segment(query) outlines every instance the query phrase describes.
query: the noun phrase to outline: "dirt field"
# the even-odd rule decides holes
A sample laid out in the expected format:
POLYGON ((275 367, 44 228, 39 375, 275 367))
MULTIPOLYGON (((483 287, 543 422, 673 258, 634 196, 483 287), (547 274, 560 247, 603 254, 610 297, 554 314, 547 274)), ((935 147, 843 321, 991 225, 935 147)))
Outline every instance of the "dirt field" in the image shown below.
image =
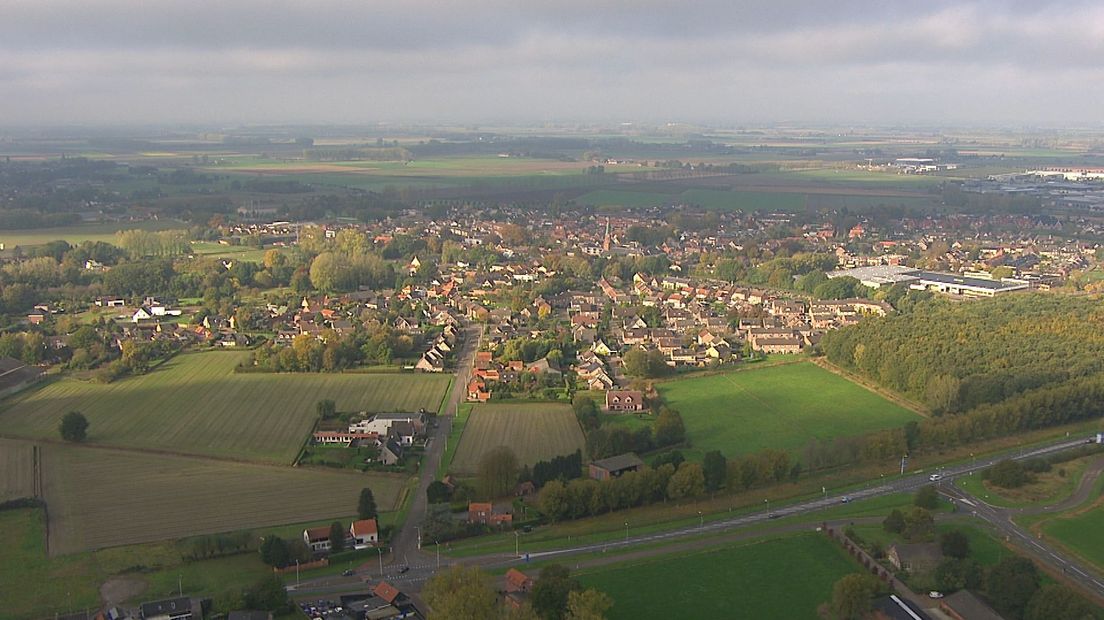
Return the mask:
POLYGON ((506 445, 513 449, 521 463, 531 465, 537 461, 572 453, 578 449, 584 449, 585 439, 570 406, 551 403, 534 404, 482 404, 475 406, 466 424, 450 470, 461 475, 471 475, 475 473, 480 459, 485 452, 499 445, 506 445))
POLYGON ((366 486, 372 488, 380 511, 395 510, 406 476, 229 463, 196 458, 139 454, 123 451, 79 446, 47 445, 43 451, 45 490, 49 516, 49 552, 51 556, 106 547, 179 538, 189 536, 341 517, 354 514, 359 491, 366 486))
POLYGON ((33 496, 34 487, 33 478, 32 447, 30 443, 0 439, 0 502, 33 496))

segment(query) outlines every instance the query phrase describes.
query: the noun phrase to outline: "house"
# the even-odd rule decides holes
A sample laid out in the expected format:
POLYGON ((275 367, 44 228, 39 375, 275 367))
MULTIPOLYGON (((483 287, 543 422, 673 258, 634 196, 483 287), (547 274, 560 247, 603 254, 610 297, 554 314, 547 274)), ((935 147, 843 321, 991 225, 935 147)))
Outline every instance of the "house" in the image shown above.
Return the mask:
POLYGON ((303 530, 303 539, 308 548, 314 553, 323 553, 327 552, 331 549, 330 532, 330 527, 326 526, 321 526, 310 528, 303 530))
POLYGON ((872 619, 877 620, 932 620, 932 616, 928 614, 918 605, 895 595, 891 595, 874 600, 872 607, 872 619))
POLYGON ((534 580, 523 572, 514 568, 510 568, 505 575, 506 592, 530 592, 534 584, 534 580))
POLYGON ((402 459, 403 449, 400 443, 389 437, 380 447, 379 454, 380 461, 385 465, 395 465, 402 459))
POLYGON ((149 308, 145 306, 140 306, 132 315, 132 320, 135 324, 141 321, 150 319, 154 317, 153 311, 149 308))
POLYGON ((228 612, 227 620, 273 620, 273 615, 270 611, 254 610, 236 610, 228 612))
POLYGON ((936 543, 916 543, 912 544, 898 544, 890 546, 886 555, 888 560, 896 569, 912 573, 926 572, 935 568, 943 560, 941 546, 936 543))
POLYGON ((403 446, 409 446, 413 445, 417 432, 413 424, 408 421, 396 421, 391 426, 388 432, 390 438, 397 440, 403 446))
POLYGON ((608 411, 640 411, 644 409, 644 401, 642 392, 635 390, 611 390, 606 392, 605 397, 605 409, 608 411))
POLYGON ((469 383, 467 389, 467 400, 475 402, 486 402, 490 400, 491 394, 486 388, 486 385, 484 381, 478 377, 474 377, 469 383))
POLYGON ((17 359, 9 357, 0 357, 0 397, 16 392, 37 381, 43 377, 43 372, 40 368, 28 365, 17 359))
POLYGON ((125 301, 123 298, 113 297, 101 297, 96 299, 95 305, 99 307, 120 308, 125 306, 125 301))
POLYGON ((550 374, 557 375, 561 374, 559 369, 545 357, 544 357, 527 365, 526 371, 535 374, 550 374))
POLYGON ((364 519, 355 521, 351 524, 349 532, 355 546, 372 546, 378 543, 378 527, 377 520, 373 518, 371 519, 364 519))
POLYGON ((1002 616, 995 611, 973 593, 967 590, 960 590, 941 600, 939 607, 945 614, 956 620, 1003 620, 1002 616))
POLYGON ((588 467, 589 471, 589 477, 596 480, 606 480, 618 477, 628 472, 637 471, 644 466, 643 461, 634 453, 623 454, 591 462, 588 467))
POLYGON ((140 607, 140 615, 143 620, 189 620, 195 617, 202 618, 202 613, 198 605, 193 605, 192 599, 188 597, 178 597, 164 600, 143 603, 140 607))
POLYGON ((492 503, 488 502, 469 502, 467 523, 499 526, 512 524, 513 513, 500 513, 495 511, 492 503))

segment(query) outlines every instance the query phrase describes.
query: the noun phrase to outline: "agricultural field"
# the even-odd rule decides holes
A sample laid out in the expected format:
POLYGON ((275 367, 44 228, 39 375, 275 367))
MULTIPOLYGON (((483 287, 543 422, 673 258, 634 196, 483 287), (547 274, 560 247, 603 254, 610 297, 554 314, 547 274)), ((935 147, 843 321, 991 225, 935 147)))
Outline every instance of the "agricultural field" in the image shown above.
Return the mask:
POLYGON ((829 600, 834 581, 860 569, 840 547, 822 535, 808 533, 789 537, 741 544, 703 552, 659 557, 638 563, 616 565, 578 572, 576 576, 587 587, 594 587, 610 595, 615 603, 607 615, 611 620, 630 619, 668 618, 675 609, 679 617, 696 618, 764 618, 817 619, 817 606, 829 600))
POLYGON ((682 414, 692 449, 686 454, 696 456, 711 450, 720 450, 727 455, 741 454, 771 447, 797 452, 811 440, 853 435, 884 428, 898 427, 909 421, 919 419, 918 415, 810 362, 788 364, 743 370, 702 377, 679 379, 657 384, 658 391, 668 404, 682 414))
POLYGON ((502 445, 512 448, 521 463, 531 465, 539 461, 585 449, 585 438, 570 406, 565 404, 540 403, 536 404, 479 404, 474 407, 466 423, 450 469, 453 474, 470 475, 475 474, 481 456, 492 448, 502 445))
POLYGON ((407 476, 377 473, 366 474, 326 469, 279 467, 87 447, 44 445, 43 463, 45 495, 49 508, 49 554, 56 555, 102 548, 331 518, 355 513, 357 496, 363 487, 372 488, 381 512, 395 510, 407 476))
POLYGON ((1067 515, 1058 516, 1042 523, 1041 529, 1050 540, 1059 542, 1063 547, 1090 562, 1099 569, 1104 570, 1104 502, 1098 501, 1088 508, 1074 511, 1067 515))
POLYGON ((853 209, 862 209, 883 205, 899 205, 920 207, 933 205, 932 200, 924 195, 901 191, 809 185, 807 180, 795 185, 767 184, 743 187, 738 185, 732 189, 724 188, 696 187, 685 189, 685 185, 670 185, 671 193, 662 191, 663 185, 654 184, 640 191, 599 189, 579 196, 578 202, 598 206, 646 207, 676 204, 694 204, 707 210, 722 211, 800 211, 810 208, 838 208, 846 206, 853 209))
POLYGON ((335 399, 339 411, 399 411, 436 410, 450 381, 448 376, 402 374, 308 373, 267 374, 236 374, 233 369, 249 356, 248 352, 217 352, 181 354, 143 376, 127 378, 105 385, 67 377, 18 395, 0 410, 0 422, 6 434, 26 438, 56 438, 59 421, 66 412, 79 409, 90 421, 88 443, 285 464, 292 462, 310 432, 315 419, 315 404, 322 399, 335 399))
POLYGON ((10 440, 0 439, 0 503, 15 499, 32 497, 34 492, 32 452, 32 447, 29 443, 10 440))
POLYGON ((117 231, 140 229, 138 230, 156 231, 188 228, 186 224, 169 220, 77 225, 63 227, 0 231, 0 241, 6 250, 19 246, 38 245, 58 240, 64 240, 71 244, 77 244, 83 241, 98 241, 114 243, 117 231))

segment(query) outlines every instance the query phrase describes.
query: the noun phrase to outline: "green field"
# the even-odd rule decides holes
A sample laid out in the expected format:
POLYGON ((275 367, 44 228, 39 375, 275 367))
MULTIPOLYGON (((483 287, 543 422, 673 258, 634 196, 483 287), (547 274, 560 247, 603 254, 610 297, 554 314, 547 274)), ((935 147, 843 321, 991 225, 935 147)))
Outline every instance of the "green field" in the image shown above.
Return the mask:
POLYGON ((726 455, 742 454, 768 448, 799 450, 811 440, 861 434, 876 429, 898 427, 911 420, 918 420, 919 416, 847 380, 808 362, 796 363, 658 383, 657 388, 667 404, 681 412, 694 453, 720 449, 726 455))
POLYGON ((615 602, 609 613, 609 619, 690 618, 759 618, 817 619, 817 606, 830 599, 833 583, 844 575, 861 570, 840 547, 822 535, 809 533, 689 554, 660 557, 640 563, 614 565, 580 572, 576 575, 585 586, 594 587, 610 595, 615 602))
POLYGON ((1046 535, 1056 540, 1068 549, 1092 563, 1100 570, 1104 570, 1104 505, 1098 502, 1094 508, 1068 516, 1057 517, 1044 523, 1042 528, 1046 535))
MULTIPOLYGON (((596 190, 580 196, 579 202, 596 206, 646 207, 676 204, 692 204, 707 210, 724 211, 782 211, 789 212, 802 211, 808 208, 839 208, 844 206, 861 209, 883 205, 928 206, 932 200, 923 196, 905 196, 877 195, 876 190, 856 189, 854 194, 848 193, 845 188, 819 188, 811 185, 804 192, 805 185, 798 185, 795 189, 779 186, 780 191, 766 191, 762 189, 725 189, 693 188, 671 193, 666 193, 655 187, 639 190, 596 190)), ((673 186, 677 190, 682 188, 673 186)))
POLYGON ((79 409, 90 421, 88 442, 96 444, 290 464, 309 435, 315 419, 315 404, 322 399, 334 399, 339 410, 398 411, 436 410, 449 383, 449 377, 420 374, 335 374, 331 373, 235 374, 234 367, 249 356, 248 352, 209 352, 178 355, 148 374, 124 379, 107 385, 64 378, 16 397, 0 410, 0 422, 5 434, 30 438, 56 438, 59 421, 66 412, 79 409))
POLYGON ((450 469, 455 474, 470 475, 475 473, 481 456, 492 448, 502 445, 512 448, 521 463, 531 465, 538 461, 572 453, 579 449, 585 449, 585 438, 570 406, 565 404, 542 403, 538 404, 480 404, 475 406, 465 426, 450 469))
POLYGON ((115 546, 338 517, 355 513, 356 499, 362 487, 372 488, 381 512, 395 510, 407 477, 400 474, 367 474, 323 468, 297 468, 226 462, 192 457, 144 454, 126 451, 50 444, 44 447, 45 495, 50 512, 50 555, 115 546))
POLYGON ((0 231, 0 241, 6 250, 17 246, 38 245, 57 240, 64 240, 71 244, 76 244, 83 241, 99 241, 114 243, 117 231, 138 229, 153 231, 188 228, 184 223, 169 220, 77 225, 52 228, 0 231))

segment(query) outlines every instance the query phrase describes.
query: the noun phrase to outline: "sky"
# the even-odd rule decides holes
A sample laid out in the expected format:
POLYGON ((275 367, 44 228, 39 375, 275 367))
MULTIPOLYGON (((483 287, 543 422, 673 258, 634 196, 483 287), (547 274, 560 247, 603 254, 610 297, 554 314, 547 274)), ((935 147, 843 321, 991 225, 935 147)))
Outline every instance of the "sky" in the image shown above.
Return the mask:
POLYGON ((818 123, 956 125, 1101 125, 1104 117, 1104 2, 1036 2, 788 0, 659 2, 652 0, 298 0, 0 0, 0 125, 212 123, 216 124, 685 122, 732 126, 759 123, 818 123))

